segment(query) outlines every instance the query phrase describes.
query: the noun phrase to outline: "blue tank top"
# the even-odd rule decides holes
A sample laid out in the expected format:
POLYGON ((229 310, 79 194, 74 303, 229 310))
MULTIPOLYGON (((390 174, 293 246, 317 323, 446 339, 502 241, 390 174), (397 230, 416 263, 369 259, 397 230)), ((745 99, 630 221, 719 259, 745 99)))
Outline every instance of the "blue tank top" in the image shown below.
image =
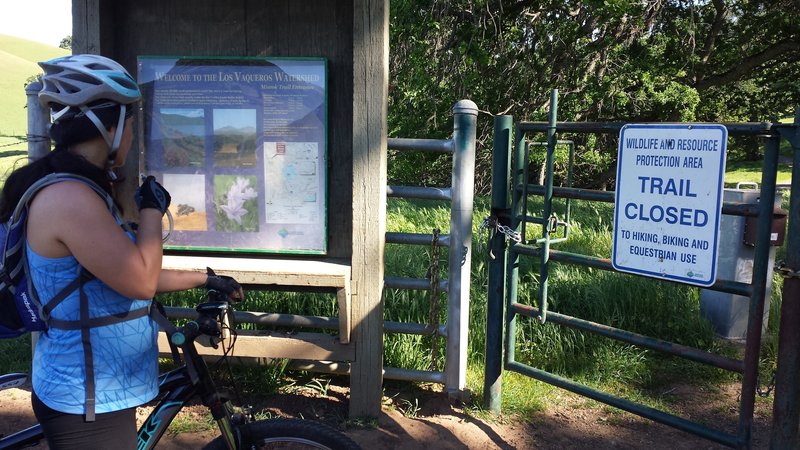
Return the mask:
MULTIPOLYGON (((152 400, 158 393, 158 354, 157 341, 158 325, 146 316, 128 321, 89 329, 93 356, 95 379, 96 413, 112 412, 140 405, 152 400)), ((55 410, 72 414, 85 414, 85 363, 80 330, 67 330, 51 328, 41 334, 36 345, 33 359, 32 386, 35 393, 46 405, 55 410)), ((81 267, 73 256, 50 258, 39 255, 28 247, 26 251, 30 270, 30 277, 42 302, 52 298, 80 273, 81 267)), ((91 318, 126 312, 147 306, 151 301, 131 299, 118 293, 98 279, 93 279, 83 286, 89 301, 91 318)), ((79 291, 75 290, 51 312, 51 317, 63 320, 79 320, 79 291)))

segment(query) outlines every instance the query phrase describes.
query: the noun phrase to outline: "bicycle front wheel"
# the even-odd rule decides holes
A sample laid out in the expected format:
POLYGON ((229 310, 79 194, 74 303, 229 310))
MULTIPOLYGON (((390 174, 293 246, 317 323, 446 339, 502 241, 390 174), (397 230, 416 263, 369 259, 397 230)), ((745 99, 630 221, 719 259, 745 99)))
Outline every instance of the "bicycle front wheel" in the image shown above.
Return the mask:
MULTIPOLYGON (((333 428, 321 423, 296 419, 272 419, 248 423, 237 427, 236 432, 240 449, 274 449, 297 450, 360 450, 359 446, 347 436, 333 428)), ((219 437, 212 442, 206 449, 226 449, 223 439, 219 437)))

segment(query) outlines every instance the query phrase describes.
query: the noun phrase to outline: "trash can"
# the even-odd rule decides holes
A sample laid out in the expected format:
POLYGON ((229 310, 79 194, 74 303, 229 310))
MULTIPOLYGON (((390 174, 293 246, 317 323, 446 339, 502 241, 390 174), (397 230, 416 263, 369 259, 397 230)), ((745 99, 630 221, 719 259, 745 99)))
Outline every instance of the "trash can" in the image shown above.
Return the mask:
MULTIPOLYGON (((752 283, 755 242, 756 217, 750 217, 723 215, 721 219, 717 267, 717 279, 752 283)), ((700 313, 709 320, 720 337, 731 340, 746 340, 750 301, 749 297, 720 292, 702 288, 700 298, 700 313)), ((781 194, 775 193, 773 225, 771 234, 767 281, 762 324, 762 337, 768 325, 772 279, 771 275, 774 267, 775 247, 782 245, 785 232, 785 210, 781 218, 781 194)), ((738 183, 736 189, 724 189, 723 201, 752 204, 759 204, 760 192, 756 183, 738 183), (752 189, 742 189, 746 186, 752 186, 752 189)))

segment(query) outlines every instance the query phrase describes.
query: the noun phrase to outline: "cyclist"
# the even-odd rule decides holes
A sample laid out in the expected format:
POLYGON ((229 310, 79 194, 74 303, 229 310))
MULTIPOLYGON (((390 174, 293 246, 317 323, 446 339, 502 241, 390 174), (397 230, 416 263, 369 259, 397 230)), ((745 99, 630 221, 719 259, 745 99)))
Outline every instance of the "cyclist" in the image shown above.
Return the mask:
MULTIPOLYGON (((133 314, 148 310, 156 293, 202 287, 224 291, 232 298, 243 298, 242 288, 234 279, 200 273, 162 270, 162 217, 170 203, 170 194, 151 176, 135 192, 135 202, 140 212, 137 232, 125 227, 122 218, 91 187, 80 181, 63 181, 43 188, 30 204, 27 226, 27 257, 33 285, 43 305, 81 274, 85 274, 83 287, 74 289, 51 313, 48 331, 40 335, 34 352, 32 379, 32 406, 43 428, 51 449, 136 448, 135 408, 157 396, 157 326, 150 316, 133 314), (80 320, 83 315, 94 318, 123 318, 69 329, 56 327, 54 323, 80 320)), ((123 165, 133 142, 133 111, 141 97, 137 83, 119 63, 98 55, 73 55, 39 63, 44 71, 39 101, 50 109, 52 122, 49 133, 56 146, 53 152, 11 173, 0 194, 0 220, 6 221, 26 188, 49 173, 64 172, 84 176, 111 193, 115 181, 114 169, 123 165)))

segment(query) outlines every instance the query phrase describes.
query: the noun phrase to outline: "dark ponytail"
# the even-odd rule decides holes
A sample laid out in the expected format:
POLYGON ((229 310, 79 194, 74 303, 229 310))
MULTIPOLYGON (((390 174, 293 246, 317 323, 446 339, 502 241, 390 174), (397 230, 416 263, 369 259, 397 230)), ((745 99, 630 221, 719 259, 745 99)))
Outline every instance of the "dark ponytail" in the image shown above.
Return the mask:
MULTIPOLYGON (((73 107, 57 121, 50 125, 49 130, 50 137, 56 144, 54 151, 31 163, 14 170, 8 177, 0 193, 0 222, 5 222, 10 218, 17 204, 28 187, 38 180, 51 173, 71 173, 89 178, 111 194, 112 190, 112 183, 106 171, 92 164, 83 157, 67 151, 67 147, 98 137, 101 133, 92 121, 78 108, 73 107)), ((107 130, 116 125, 119 117, 120 104, 105 100, 99 100, 88 105, 107 130)), ((57 110, 64 105, 56 105, 57 110)), ((122 211, 119 204, 116 206, 122 211)))
POLYGON ((92 164, 83 157, 67 151, 63 148, 56 147, 56 149, 45 156, 31 163, 14 170, 8 177, 0 193, 0 222, 5 222, 10 218, 17 204, 26 190, 36 181, 51 173, 69 173, 83 176, 92 180, 108 192, 112 194, 112 184, 106 172, 102 169, 92 164))

